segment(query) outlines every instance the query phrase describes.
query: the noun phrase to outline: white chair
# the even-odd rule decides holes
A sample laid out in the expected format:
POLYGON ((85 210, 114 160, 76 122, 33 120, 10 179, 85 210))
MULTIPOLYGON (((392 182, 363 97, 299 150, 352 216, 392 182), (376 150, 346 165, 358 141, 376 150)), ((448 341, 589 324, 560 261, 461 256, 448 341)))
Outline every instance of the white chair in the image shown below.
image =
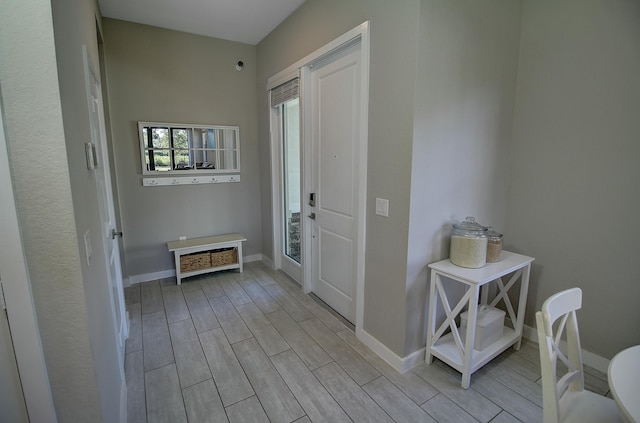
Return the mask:
POLYGON ((542 305, 542 310, 536 313, 542 376, 544 423, 575 422, 612 422, 623 422, 614 400, 584 389, 583 367, 576 311, 581 308, 582 292, 580 288, 573 288, 558 293, 548 298, 542 305), (558 359, 567 367, 567 374, 558 374, 558 359), (566 334, 566 355, 560 350, 560 341, 565 338, 566 334), (559 320, 558 324, 554 334, 554 323, 559 320))

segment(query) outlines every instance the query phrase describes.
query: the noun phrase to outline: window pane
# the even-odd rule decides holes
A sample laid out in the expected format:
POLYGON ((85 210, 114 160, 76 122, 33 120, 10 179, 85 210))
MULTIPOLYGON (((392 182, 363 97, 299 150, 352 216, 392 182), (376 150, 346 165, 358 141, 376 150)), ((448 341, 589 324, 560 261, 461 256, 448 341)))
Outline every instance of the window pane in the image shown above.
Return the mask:
POLYGON ((215 132, 212 128, 207 131, 207 135, 205 148, 210 148, 212 149, 216 147, 216 141, 215 132))
POLYGON ((228 129, 224 131, 224 147, 221 148, 231 149, 235 149, 236 147, 235 131, 228 129))
POLYGON ((203 168, 202 167, 204 161, 203 154, 203 150, 201 149, 196 149, 192 151, 193 158, 193 162, 195 163, 197 169, 203 168))
POLYGON ((206 145, 207 130, 206 129, 198 128, 194 128, 193 131, 192 147, 195 148, 204 148, 206 145))
POLYGON ((283 147, 284 155, 283 160, 284 170, 283 186, 284 196, 285 254, 300 264, 300 160, 299 117, 299 100, 295 99, 285 103, 282 107, 283 113, 283 147))
POLYGON ((237 159, 235 150, 231 150, 227 149, 228 150, 220 150, 220 169, 227 169, 232 170, 238 168, 237 159))
POLYGON ((228 169, 229 167, 227 163, 227 158, 224 150, 219 150, 218 153, 218 161, 219 169, 228 169))
POLYGON ((145 158, 146 170, 148 171, 155 170, 155 163, 150 162, 150 153, 147 149, 144 154, 145 154, 145 158))
POLYGON ((196 169, 215 169, 215 152, 211 150, 198 149, 193 151, 194 159, 196 165, 196 169))
POLYGON ((174 152, 174 165, 176 170, 186 170, 192 168, 190 164, 189 150, 179 150, 175 149, 174 152))
POLYGON ((225 134, 223 129, 216 129, 214 132, 214 136, 216 143, 215 149, 216 148, 222 149, 227 147, 224 146, 226 145, 225 140, 225 134))
POLYGON ((202 168, 205 169, 216 169, 216 154, 215 150, 203 150, 202 153, 202 168))
POLYGON ((152 146, 154 149, 159 148, 169 148, 169 135, 168 128, 151 128, 152 134, 152 146))
POLYGON ((170 150, 145 150, 145 159, 147 170, 156 171, 166 171, 170 170, 170 150))
POLYGON ((188 131, 185 129, 172 129, 173 139, 173 147, 177 149, 189 149, 188 131))

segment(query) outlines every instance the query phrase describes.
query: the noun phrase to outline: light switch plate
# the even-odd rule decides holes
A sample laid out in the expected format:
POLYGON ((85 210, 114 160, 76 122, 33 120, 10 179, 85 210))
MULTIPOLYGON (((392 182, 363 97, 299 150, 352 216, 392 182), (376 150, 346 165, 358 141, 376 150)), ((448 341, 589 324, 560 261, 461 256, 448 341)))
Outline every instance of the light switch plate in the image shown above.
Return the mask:
POLYGON ((389 200, 386 199, 376 198, 376 214, 381 216, 388 217, 389 209, 389 200))

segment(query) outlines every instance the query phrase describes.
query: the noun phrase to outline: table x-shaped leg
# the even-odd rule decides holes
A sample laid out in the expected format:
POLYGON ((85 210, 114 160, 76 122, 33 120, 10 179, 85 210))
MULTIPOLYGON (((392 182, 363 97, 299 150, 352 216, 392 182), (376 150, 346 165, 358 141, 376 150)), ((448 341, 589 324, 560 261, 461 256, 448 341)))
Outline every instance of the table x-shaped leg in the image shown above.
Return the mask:
MULTIPOLYGON (((528 265, 525 269, 520 269, 514 273, 506 285, 503 283, 502 278, 495 279, 499 290, 499 292, 489 305, 495 307, 502 298, 514 327, 514 330, 518 333, 522 333, 524 321, 524 312, 526 305, 526 298, 528 289, 529 273, 529 268, 528 265), (518 279, 521 279, 520 295, 517 315, 509 298, 508 293, 518 279)), ((521 345, 521 336, 518 341, 514 346, 514 350, 519 350, 521 345)))
POLYGON ((432 315, 430 320, 432 323, 428 329, 427 336, 427 340, 426 363, 431 364, 433 357, 431 353, 431 346, 435 345, 447 328, 450 328, 454 340, 459 354, 460 360, 463 366, 462 375, 462 385, 466 390, 470 384, 470 364, 472 360, 473 348, 475 336, 475 325, 471 324, 467 325, 464 345, 462 342, 458 328, 455 323, 455 318, 461 312, 465 305, 468 305, 468 322, 474 322, 477 311, 477 306, 479 294, 478 286, 474 284, 469 286, 469 288, 452 310, 451 306, 445 292, 440 276, 434 272, 432 273, 431 296, 431 306, 429 311, 432 315), (437 312, 438 301, 439 299, 446 315, 444 322, 435 330, 435 319, 437 312))

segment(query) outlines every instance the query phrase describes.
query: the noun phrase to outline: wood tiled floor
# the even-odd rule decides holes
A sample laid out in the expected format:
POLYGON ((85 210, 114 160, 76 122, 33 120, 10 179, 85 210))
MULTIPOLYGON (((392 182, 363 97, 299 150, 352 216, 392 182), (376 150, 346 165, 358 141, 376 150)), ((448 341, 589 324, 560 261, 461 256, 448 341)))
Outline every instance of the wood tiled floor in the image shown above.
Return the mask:
MULTIPOLYGON (((349 326, 300 290, 299 286, 279 272, 275 272, 260 263, 248 263, 244 273, 221 272, 188 279, 177 287, 174 278, 134 285, 124 290, 132 327, 126 347, 127 409, 129 423, 230 422, 478 422, 542 422, 542 400, 538 351, 535 344, 525 342, 519 352, 508 350, 473 375, 470 390, 460 388, 460 374, 437 360, 431 365, 422 364, 403 374, 397 372, 357 339, 349 326)), ((606 375, 586 368, 586 384, 589 389, 602 394, 608 394, 606 375)))

